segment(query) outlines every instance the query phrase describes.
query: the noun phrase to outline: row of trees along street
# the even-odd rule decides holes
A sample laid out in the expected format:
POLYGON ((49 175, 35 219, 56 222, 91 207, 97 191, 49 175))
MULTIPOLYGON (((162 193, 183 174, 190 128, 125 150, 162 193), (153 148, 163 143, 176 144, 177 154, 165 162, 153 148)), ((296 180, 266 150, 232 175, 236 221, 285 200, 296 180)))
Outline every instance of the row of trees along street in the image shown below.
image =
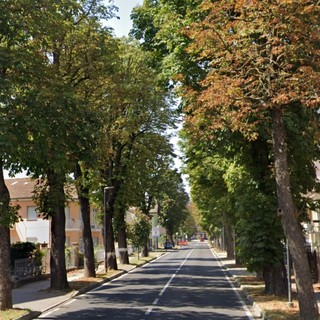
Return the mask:
POLYGON ((319 319, 306 252, 301 222, 307 219, 305 208, 315 206, 302 195, 320 188, 316 181, 314 161, 320 159, 318 139, 319 135, 320 74, 319 27, 320 1, 278 1, 262 0, 258 1, 166 0, 145 0, 142 6, 135 8, 132 13, 133 25, 132 35, 139 39, 144 50, 152 54, 154 67, 159 69, 168 85, 174 87, 181 100, 181 108, 186 118, 181 136, 185 157, 185 171, 189 175, 192 198, 202 216, 203 226, 212 237, 224 225, 228 255, 232 258, 235 238, 237 258, 249 268, 263 275, 265 282, 265 291, 271 294, 283 295, 285 290, 284 247, 287 239, 293 261, 301 319, 319 319))
POLYGON ((177 232, 187 215, 188 196, 183 187, 181 176, 173 167, 174 152, 168 132, 173 129, 178 121, 178 115, 172 93, 163 86, 157 69, 152 66, 153 54, 143 50, 137 41, 126 39, 116 39, 108 26, 108 19, 116 15, 116 9, 111 2, 94 0, 32 1, 5 0, 0 2, 0 113, 0 145, 0 310, 12 308, 12 295, 10 265, 10 229, 18 219, 17 209, 9 206, 10 196, 4 182, 3 170, 8 169, 13 175, 23 170, 28 170, 29 175, 37 179, 37 185, 34 196, 39 212, 43 218, 51 219, 51 231, 52 239, 50 264, 51 276, 51 288, 60 290, 68 288, 65 259, 65 204, 70 196, 66 187, 71 183, 76 186, 82 215, 85 264, 85 276, 96 276, 90 222, 90 205, 100 208, 102 220, 104 208, 104 187, 113 187, 108 202, 108 217, 109 221, 106 242, 111 248, 106 268, 117 269, 114 253, 114 238, 118 241, 122 263, 128 263, 125 212, 129 206, 136 206, 147 216, 151 208, 158 204, 161 221, 166 221, 169 234, 177 232))

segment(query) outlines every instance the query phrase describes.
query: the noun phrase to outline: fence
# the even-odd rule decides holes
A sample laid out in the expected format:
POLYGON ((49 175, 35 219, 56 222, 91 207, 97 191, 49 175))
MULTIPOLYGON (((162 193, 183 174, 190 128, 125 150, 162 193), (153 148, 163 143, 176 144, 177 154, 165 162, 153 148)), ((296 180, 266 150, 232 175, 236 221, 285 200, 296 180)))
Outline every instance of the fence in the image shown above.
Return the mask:
MULTIPOLYGON (((15 280, 27 279, 30 278, 35 277, 43 273, 50 273, 50 249, 47 249, 42 260, 42 266, 37 266, 35 258, 17 259, 14 263, 14 267, 12 271, 12 275, 15 280)), ((66 266, 67 270, 81 267, 81 261, 79 251, 77 246, 73 246, 73 247, 66 251, 66 266)), ((104 261, 104 256, 105 254, 103 246, 95 249, 95 260, 97 265, 104 261)), ((130 244, 128 247, 128 253, 129 255, 133 253, 134 249, 130 244)), ((119 256, 118 250, 116 247, 116 255, 119 256)))
POLYGON ((25 279, 37 276, 41 274, 42 270, 41 266, 37 266, 36 259, 34 258, 26 258, 24 259, 19 259, 15 260, 14 265, 13 271, 13 275, 15 279, 25 279))

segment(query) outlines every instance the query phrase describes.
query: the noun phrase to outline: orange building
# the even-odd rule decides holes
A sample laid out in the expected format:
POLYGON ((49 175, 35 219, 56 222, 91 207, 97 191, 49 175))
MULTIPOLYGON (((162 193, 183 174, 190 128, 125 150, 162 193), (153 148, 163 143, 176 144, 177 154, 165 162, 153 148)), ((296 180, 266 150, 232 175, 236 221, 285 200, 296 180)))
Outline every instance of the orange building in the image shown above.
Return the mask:
MULTIPOLYGON (((35 181, 28 178, 14 178, 5 180, 6 185, 10 193, 11 205, 20 205, 19 214, 21 221, 15 224, 13 228, 10 231, 11 243, 28 241, 36 243, 47 244, 49 248, 51 242, 50 235, 50 225, 51 221, 43 219, 36 211, 36 206, 32 199, 35 183, 35 181)), ((73 243, 79 243, 81 252, 83 248, 82 231, 83 224, 82 221, 80 208, 77 197, 76 192, 74 192, 74 197, 70 200, 68 202, 65 208, 66 220, 66 245, 69 246, 73 243)), ((91 207, 91 228, 94 245, 103 245, 102 231, 102 227, 98 222, 96 218, 96 210, 91 207)))

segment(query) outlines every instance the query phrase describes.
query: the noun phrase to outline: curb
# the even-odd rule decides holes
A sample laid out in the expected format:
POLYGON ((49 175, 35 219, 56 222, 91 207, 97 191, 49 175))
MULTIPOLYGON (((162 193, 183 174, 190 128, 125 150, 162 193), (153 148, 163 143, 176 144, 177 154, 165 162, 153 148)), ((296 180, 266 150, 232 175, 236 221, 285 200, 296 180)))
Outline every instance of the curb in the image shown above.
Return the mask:
MULTIPOLYGON (((75 291, 75 292, 70 298, 83 294, 96 288, 107 282, 109 282, 123 275, 124 274, 128 273, 128 271, 122 270, 118 273, 113 275, 93 284, 92 284, 80 289, 81 290, 75 291)), ((52 307, 48 308, 51 309, 52 307)), ((133 267, 132 271, 134 269, 133 267)), ((61 304, 60 302, 59 304, 61 304)))
POLYGON ((36 318, 40 316, 41 314, 41 312, 37 311, 30 311, 29 313, 21 317, 17 318, 17 320, 31 320, 36 318))

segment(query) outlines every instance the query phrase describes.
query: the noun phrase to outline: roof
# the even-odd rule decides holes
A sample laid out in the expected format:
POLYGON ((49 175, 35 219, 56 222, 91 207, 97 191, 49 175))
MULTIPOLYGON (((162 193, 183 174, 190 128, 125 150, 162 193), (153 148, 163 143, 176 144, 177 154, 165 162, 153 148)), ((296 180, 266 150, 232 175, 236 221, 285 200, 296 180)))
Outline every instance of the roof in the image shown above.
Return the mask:
MULTIPOLYGON (((34 194, 34 189, 37 182, 37 180, 36 180, 29 177, 25 178, 17 178, 5 179, 5 183, 9 191, 11 200, 12 199, 32 199, 32 198, 34 194)), ((77 199, 78 197, 74 185, 70 185, 72 186, 64 189, 69 193, 67 194, 73 198, 73 199, 77 199)))
POLYGON ((32 180, 31 178, 13 178, 11 179, 5 179, 5 183, 9 191, 11 200, 12 199, 31 199, 33 195, 34 187, 36 183, 36 180, 32 180))

